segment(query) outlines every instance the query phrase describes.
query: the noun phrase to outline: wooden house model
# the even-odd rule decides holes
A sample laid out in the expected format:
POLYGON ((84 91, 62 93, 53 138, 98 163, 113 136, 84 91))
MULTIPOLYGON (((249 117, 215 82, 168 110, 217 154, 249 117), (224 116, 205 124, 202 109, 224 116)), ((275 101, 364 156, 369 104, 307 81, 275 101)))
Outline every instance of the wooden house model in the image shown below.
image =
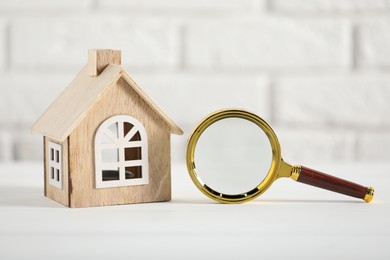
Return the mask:
POLYGON ((32 130, 43 135, 44 147, 44 195, 69 207, 84 207, 162 201, 171 200, 170 147, 170 133, 181 135, 183 131, 155 104, 121 67, 121 52, 117 50, 89 50, 88 63, 70 84, 33 125, 32 130))

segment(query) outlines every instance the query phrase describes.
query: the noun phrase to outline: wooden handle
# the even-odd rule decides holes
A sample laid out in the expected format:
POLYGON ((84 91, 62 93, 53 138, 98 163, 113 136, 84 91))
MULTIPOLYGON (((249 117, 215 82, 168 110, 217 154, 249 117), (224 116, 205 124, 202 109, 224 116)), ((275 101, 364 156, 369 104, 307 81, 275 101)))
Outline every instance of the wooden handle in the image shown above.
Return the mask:
POLYGON ((371 187, 365 187, 355 183, 332 176, 309 168, 302 166, 294 166, 296 175, 295 174, 296 178, 292 178, 299 182, 307 184, 332 191, 357 198, 363 199, 367 202, 369 202, 373 199, 374 189, 371 187))

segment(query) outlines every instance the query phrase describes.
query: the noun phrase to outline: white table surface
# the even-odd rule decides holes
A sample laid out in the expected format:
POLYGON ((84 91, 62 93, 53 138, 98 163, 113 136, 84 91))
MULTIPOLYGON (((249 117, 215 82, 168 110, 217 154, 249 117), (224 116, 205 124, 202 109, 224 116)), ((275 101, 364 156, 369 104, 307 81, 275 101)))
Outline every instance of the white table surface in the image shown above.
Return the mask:
POLYGON ((349 259, 390 259, 390 164, 332 164, 315 168, 364 185, 375 187, 376 191, 373 202, 369 204, 359 200, 305 185, 286 179, 276 181, 266 193, 252 202, 236 205, 227 205, 215 203, 200 193, 190 181, 184 163, 172 164, 173 198, 172 202, 74 209, 67 208, 43 196, 43 166, 38 163, 20 163, 16 164, 0 164, 0 259, 212 259, 349 259))

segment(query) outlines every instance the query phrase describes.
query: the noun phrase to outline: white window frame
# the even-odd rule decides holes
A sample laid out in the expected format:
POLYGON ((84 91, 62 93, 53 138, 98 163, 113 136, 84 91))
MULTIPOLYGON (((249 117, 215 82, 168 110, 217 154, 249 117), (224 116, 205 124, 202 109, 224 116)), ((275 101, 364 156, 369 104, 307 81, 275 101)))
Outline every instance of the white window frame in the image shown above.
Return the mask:
POLYGON ((138 185, 144 185, 149 183, 148 158, 148 140, 146 131, 143 125, 136 118, 126 115, 116 115, 105 120, 97 129, 95 137, 95 180, 96 188, 107 188, 138 185), (118 149, 118 161, 111 163, 104 163, 102 159, 102 151, 106 149, 118 149), (136 148, 141 147, 141 160, 125 160, 124 151, 125 148, 136 148), (125 167, 131 167, 134 166, 141 166, 142 176, 141 178, 126 179, 125 174, 125 167), (119 168, 119 180, 115 180, 103 181, 103 170, 109 170, 113 168, 119 168), (124 123, 129 123, 133 125, 133 128, 124 137, 124 123), (113 136, 109 127, 117 122, 118 130, 117 136, 113 136), (141 141, 129 141, 139 131, 141 141), (103 138, 110 138, 114 143, 103 143, 103 138))
POLYGON ((62 189, 63 172, 62 171, 62 146, 59 144, 49 141, 48 144, 48 165, 49 167, 47 176, 50 184, 55 187, 59 189, 62 189))

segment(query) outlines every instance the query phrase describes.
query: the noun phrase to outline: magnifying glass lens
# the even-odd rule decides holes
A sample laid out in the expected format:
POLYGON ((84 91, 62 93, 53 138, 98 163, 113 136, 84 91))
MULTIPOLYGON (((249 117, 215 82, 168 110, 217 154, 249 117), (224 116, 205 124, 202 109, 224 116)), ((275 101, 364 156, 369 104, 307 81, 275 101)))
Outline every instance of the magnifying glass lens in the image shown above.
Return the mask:
POLYGON ((240 118, 224 118, 208 126, 199 138, 195 148, 194 158, 196 170, 198 176, 202 182, 215 191, 225 194, 232 195, 247 193, 257 187, 266 177, 271 167, 273 154, 271 144, 265 132, 259 126, 248 120, 240 118))

